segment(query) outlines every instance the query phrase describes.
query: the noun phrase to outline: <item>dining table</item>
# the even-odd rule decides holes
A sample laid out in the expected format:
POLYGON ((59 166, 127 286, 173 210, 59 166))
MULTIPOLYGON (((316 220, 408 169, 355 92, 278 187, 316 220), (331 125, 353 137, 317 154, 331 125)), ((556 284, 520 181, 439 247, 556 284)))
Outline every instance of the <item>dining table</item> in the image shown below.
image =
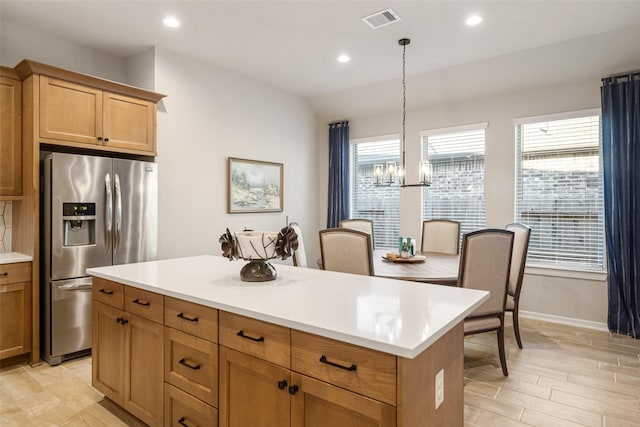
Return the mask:
POLYGON ((430 252, 416 252, 415 256, 406 259, 399 256, 394 259, 387 256, 393 251, 382 249, 375 249, 373 253, 374 275, 381 277, 453 286, 457 285, 458 272, 460 256, 457 254, 449 254, 430 252))

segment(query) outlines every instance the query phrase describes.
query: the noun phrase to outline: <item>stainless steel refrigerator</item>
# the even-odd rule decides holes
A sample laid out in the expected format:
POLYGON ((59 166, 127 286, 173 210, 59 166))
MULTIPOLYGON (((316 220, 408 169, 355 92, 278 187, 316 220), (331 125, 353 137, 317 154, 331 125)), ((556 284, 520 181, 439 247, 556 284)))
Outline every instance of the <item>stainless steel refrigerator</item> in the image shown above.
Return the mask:
POLYGON ((91 345, 91 318, 92 280, 86 273, 86 268, 157 260, 157 164, 132 160, 61 153, 51 153, 45 157, 43 164, 42 227, 43 270, 41 275, 42 339, 42 357, 53 366, 66 360, 89 352, 91 345))

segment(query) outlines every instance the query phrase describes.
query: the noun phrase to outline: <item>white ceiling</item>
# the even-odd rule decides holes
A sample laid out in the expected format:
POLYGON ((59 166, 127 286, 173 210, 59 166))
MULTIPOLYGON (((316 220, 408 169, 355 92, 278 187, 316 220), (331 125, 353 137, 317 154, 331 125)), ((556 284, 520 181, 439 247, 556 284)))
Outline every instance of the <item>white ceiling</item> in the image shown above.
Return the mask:
POLYGON ((129 57, 154 46, 175 50, 248 76, 308 99, 321 112, 341 98, 346 104, 355 93, 366 94, 375 100, 387 93, 398 98, 402 49, 396 41, 407 36, 412 42, 407 48, 407 83, 422 85, 424 91, 437 92, 443 80, 462 79, 455 92, 465 93, 478 87, 507 82, 520 72, 528 79, 548 80, 580 77, 605 72, 616 72, 630 66, 640 67, 640 1, 526 1, 522 0, 500 1, 309 1, 301 0, 279 1, 64 1, 0 0, 0 16, 2 20, 33 28, 121 57, 129 57), (392 7, 403 18, 400 22, 375 30, 361 21, 362 16, 392 7), (176 16, 183 23, 177 30, 164 27, 160 20, 167 15, 176 16), (484 20, 478 27, 466 27, 463 22, 470 13, 482 14, 484 20), (350 54, 352 61, 343 65, 335 60, 340 53, 350 54), (464 77, 472 63, 475 74, 464 77), (433 88, 424 82, 438 78, 433 88), (578 54, 567 55, 569 48, 578 54), (619 43, 612 49, 608 46, 612 43, 619 43))

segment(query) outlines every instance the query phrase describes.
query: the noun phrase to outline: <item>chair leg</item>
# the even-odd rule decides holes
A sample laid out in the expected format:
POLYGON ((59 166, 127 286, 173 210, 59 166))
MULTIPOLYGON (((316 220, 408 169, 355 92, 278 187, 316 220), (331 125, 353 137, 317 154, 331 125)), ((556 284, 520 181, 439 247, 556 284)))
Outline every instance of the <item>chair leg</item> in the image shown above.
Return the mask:
POLYGON ((519 309, 518 302, 516 302, 514 306, 514 310, 512 311, 512 315, 514 332, 518 347, 522 350, 523 346, 520 335, 519 328, 519 309))
POLYGON ((504 377, 508 375, 505 352, 504 341, 504 312, 500 319, 500 324, 501 322, 500 328, 497 332, 498 344, 500 361, 504 377))

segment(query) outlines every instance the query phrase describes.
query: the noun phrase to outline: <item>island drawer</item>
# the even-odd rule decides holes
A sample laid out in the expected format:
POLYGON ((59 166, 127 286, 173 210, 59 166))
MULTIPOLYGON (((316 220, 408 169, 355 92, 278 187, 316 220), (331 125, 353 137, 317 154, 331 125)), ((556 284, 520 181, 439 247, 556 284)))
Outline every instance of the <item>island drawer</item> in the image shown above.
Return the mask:
POLYGON ((219 316, 219 336, 220 344, 225 346, 276 364, 283 367, 290 368, 291 340, 291 332, 289 328, 284 327, 234 314, 220 311, 219 316))
POLYGON ((27 282, 31 282, 31 262, 21 262, 23 263, 18 263, 0 264, 0 285, 11 284, 16 283, 27 282))
POLYGON ((94 276, 92 279, 92 293, 93 299, 114 307, 118 309, 124 309, 124 285, 94 276))
POLYGON ((201 401, 173 386, 169 384, 165 383, 164 426, 169 427, 200 426, 218 427, 218 411, 211 406, 201 401))
POLYGON ((164 299, 163 295, 130 286, 125 286, 125 311, 135 314, 139 316, 158 323, 163 323, 164 319, 164 299))
POLYGON ((291 334, 292 346, 292 370, 299 373, 324 381, 355 392, 392 405, 396 405, 396 356, 389 354, 322 337, 299 331, 293 330, 291 334))
POLYGON ((170 383, 211 405, 217 406, 218 388, 218 349, 216 344, 165 326, 165 381, 170 383))
POLYGON ((165 325, 199 337, 212 342, 218 342, 218 311, 212 308, 166 296, 165 299, 165 325))

